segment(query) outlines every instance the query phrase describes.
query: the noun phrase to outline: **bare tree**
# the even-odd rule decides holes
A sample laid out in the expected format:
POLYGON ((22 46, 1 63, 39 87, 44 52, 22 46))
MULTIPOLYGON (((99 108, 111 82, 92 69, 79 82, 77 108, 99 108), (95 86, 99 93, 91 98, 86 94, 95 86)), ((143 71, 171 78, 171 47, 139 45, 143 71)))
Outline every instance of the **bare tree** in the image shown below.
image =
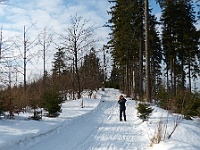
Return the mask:
POLYGON ((16 62, 16 58, 14 50, 15 43, 12 38, 10 38, 6 40, 3 37, 3 28, 1 28, 0 39, 0 68, 1 66, 0 75, 0 81, 1 87, 3 87, 4 94, 5 98, 4 102, 5 110, 9 111, 9 117, 12 118, 15 107, 16 106, 21 102, 20 100, 16 98, 16 93, 15 96, 13 90, 12 90, 15 85, 17 85, 17 74, 19 70, 18 65, 16 62), (15 80, 16 78, 16 82, 15 80))
POLYGON ((13 67, 14 63, 14 58, 15 60, 13 53, 13 45, 14 45, 12 40, 10 37, 9 41, 7 38, 6 41, 3 37, 3 28, 2 26, 0 33, 0 68, 1 66, 0 75, 1 73, 0 81, 2 81, 3 85, 5 75, 4 73, 5 71, 8 72, 7 69, 4 68, 6 68, 8 61, 13 67))
POLYGON ((51 30, 46 27, 45 27, 41 33, 39 35, 39 45, 43 46, 42 47, 43 57, 43 82, 45 85, 45 80, 47 73, 45 65, 46 67, 46 60, 47 62, 46 55, 46 54, 49 49, 49 48, 51 45, 53 41, 53 34, 51 30))
MULTIPOLYGON (((35 57, 36 55, 36 51, 35 53, 32 51, 30 51, 34 49, 33 48, 37 45, 36 41, 37 37, 33 40, 29 40, 31 39, 27 36, 27 33, 31 27, 35 25, 33 23, 30 27, 29 25, 29 28, 25 29, 27 28, 24 26, 23 39, 23 54, 21 49, 20 47, 22 46, 19 46, 19 42, 21 45, 21 41, 16 41, 15 44, 16 48, 18 48, 20 52, 20 55, 16 57, 19 58, 23 57, 23 60, 24 66, 22 67, 24 71, 23 70, 24 80, 24 90, 26 93, 27 80, 26 82, 27 68, 27 64, 29 61, 30 63, 34 56, 35 57), (29 54, 26 53, 30 52, 29 53, 29 54)), ((18 61, 17 62, 20 64, 18 61)))
POLYGON ((83 57, 85 51, 90 49, 91 45, 96 41, 91 37, 94 35, 94 29, 95 29, 93 25, 90 25, 89 20, 84 19, 76 14, 76 15, 71 18, 71 27, 70 27, 66 29, 64 34, 61 35, 61 38, 63 42, 64 48, 66 48, 66 53, 68 60, 71 60, 73 64, 75 73, 75 76, 77 87, 78 98, 82 97, 81 96, 81 87, 79 71, 79 63, 80 61, 83 57))

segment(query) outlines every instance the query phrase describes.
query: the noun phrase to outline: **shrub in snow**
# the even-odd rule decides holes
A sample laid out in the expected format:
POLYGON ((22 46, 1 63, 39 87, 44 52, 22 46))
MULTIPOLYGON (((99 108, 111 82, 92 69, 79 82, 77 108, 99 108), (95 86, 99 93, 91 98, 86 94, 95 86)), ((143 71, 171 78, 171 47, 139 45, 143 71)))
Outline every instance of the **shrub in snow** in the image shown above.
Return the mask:
POLYGON ((42 99, 43 97, 43 106, 46 111, 48 111, 48 115, 47 116, 51 117, 55 117, 59 115, 59 112, 61 112, 61 104, 63 100, 62 99, 59 95, 58 93, 51 91, 46 92, 44 93, 42 99))
POLYGON ((200 99, 198 94, 196 93, 189 93, 191 92, 187 90, 183 92, 177 92, 177 94, 175 95, 169 95, 169 93, 164 90, 163 90, 159 93, 158 98, 159 96, 159 106, 164 109, 168 110, 171 112, 180 114, 184 115, 184 118, 187 119, 192 119, 192 117, 197 116, 198 116, 198 107, 200 107, 200 99))
POLYGON ((147 121, 149 117, 153 110, 150 106, 150 104, 144 103, 139 103, 137 107, 138 113, 139 114, 138 117, 143 120, 143 123, 146 119, 147 121))
POLYGON ((150 146, 153 146, 153 144, 158 144, 162 141, 167 140, 165 139, 170 139, 177 128, 179 124, 180 124, 183 119, 182 115, 176 114, 170 116, 170 118, 169 117, 169 112, 166 117, 161 117, 159 121, 157 126, 156 131, 150 140, 150 146), (171 118, 173 121, 173 125, 171 125, 169 120, 171 118))
POLYGON ((188 112, 187 110, 185 114, 184 112, 185 117, 189 116, 189 119, 191 119, 191 117, 198 116, 200 116, 200 99, 195 99, 195 100, 191 105, 188 110, 188 112))
POLYGON ((164 128, 164 126, 162 121, 161 118, 157 127, 157 131, 156 132, 150 140, 151 141, 150 146, 153 146, 153 144, 157 144, 161 142, 162 138, 164 133, 163 134, 164 128))

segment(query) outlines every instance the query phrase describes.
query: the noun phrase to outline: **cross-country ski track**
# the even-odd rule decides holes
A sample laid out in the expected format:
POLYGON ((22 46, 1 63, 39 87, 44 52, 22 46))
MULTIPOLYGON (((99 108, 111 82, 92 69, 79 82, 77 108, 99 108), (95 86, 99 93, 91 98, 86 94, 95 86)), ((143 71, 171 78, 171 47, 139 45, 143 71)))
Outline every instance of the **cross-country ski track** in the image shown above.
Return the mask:
POLYGON ((101 97, 98 105, 96 108, 85 114, 80 116, 71 118, 65 121, 62 125, 51 131, 38 137, 34 137, 30 140, 22 141, 19 145, 20 150, 57 150, 121 150, 140 150, 148 148, 149 139, 145 132, 138 126, 141 122, 137 116, 135 107, 135 101, 128 100, 126 104, 127 110, 126 112, 127 116, 127 120, 125 123, 124 121, 120 122, 119 119, 119 107, 117 102, 120 94, 119 90, 111 90, 107 89, 101 97))
POLYGON ((54 118, 44 117, 39 121, 29 120, 26 118, 33 113, 21 113, 15 116, 15 120, 3 119, 0 120, 0 150, 162 150, 199 150, 200 148, 199 144, 200 138, 199 123, 194 121, 184 119, 179 123, 177 128, 170 139, 166 139, 160 143, 151 145, 151 139, 157 135, 159 123, 162 121, 163 125, 165 125, 166 133, 168 136, 173 130, 175 117, 176 119, 178 114, 174 114, 155 106, 151 106, 154 109, 148 121, 143 122, 138 116, 136 106, 136 101, 127 97, 126 108, 127 121, 119 121, 119 112, 118 99, 121 93, 118 89, 105 89, 105 91, 99 90, 94 93, 94 97, 89 98, 87 94, 83 95, 81 99, 75 100, 68 100, 62 103, 62 112, 58 117, 54 118), (84 107, 82 109, 81 105, 82 103, 84 107), (188 139, 188 135, 190 135, 188 139), (167 128, 166 126, 167 121, 167 128))

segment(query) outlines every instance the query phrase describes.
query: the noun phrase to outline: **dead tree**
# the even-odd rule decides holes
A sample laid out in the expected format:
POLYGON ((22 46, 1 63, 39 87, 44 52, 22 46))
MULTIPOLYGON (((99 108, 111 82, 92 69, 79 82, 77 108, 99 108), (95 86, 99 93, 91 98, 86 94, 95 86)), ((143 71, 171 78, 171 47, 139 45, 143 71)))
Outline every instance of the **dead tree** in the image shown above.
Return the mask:
POLYGON ((47 62, 46 55, 46 54, 53 41, 53 33, 51 33, 51 30, 46 27, 45 27, 41 33, 39 35, 39 39, 38 37, 39 41, 38 40, 39 44, 40 45, 42 46, 43 58, 43 82, 45 85, 46 74, 47 76, 46 66, 45 68, 46 64, 46 60, 47 62))
POLYGON ((71 26, 65 30, 65 33, 61 35, 61 40, 63 41, 62 43, 65 49, 66 49, 66 53, 68 60, 71 60, 73 64, 74 69, 75 81, 76 81, 75 84, 77 87, 77 93, 78 98, 81 98, 81 86, 79 70, 79 63, 82 59, 85 51, 90 49, 95 41, 92 37, 94 34, 94 29, 95 29, 93 25, 89 26, 89 20, 83 19, 83 17, 80 17, 76 14, 75 16, 71 17, 71 26))

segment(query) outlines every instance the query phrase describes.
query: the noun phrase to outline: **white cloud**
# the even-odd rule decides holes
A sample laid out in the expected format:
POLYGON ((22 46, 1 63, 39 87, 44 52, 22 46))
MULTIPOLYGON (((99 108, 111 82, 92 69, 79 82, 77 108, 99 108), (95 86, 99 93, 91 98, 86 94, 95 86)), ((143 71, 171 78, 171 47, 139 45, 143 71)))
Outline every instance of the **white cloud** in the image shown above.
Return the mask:
MULTIPOLYGON (((56 26, 55 30, 60 28, 61 26, 62 28, 64 24, 69 24, 70 16, 74 16, 76 13, 81 16, 87 19, 91 19, 91 23, 95 23, 97 25, 103 26, 107 20, 108 18, 107 12, 106 12, 109 7, 108 6, 109 3, 105 0, 97 1, 99 0, 79 1, 73 1, 55 0, 51 1, 47 0, 37 0, 33 1, 23 0, 19 2, 15 0, 11 1, 12 6, 7 6, 7 11, 5 7, 3 12, 7 12, 6 14, 2 12, 0 12, 2 14, 0 18, 1 20, 4 16, 11 23, 15 24, 15 27, 20 27, 21 29, 24 25, 28 26, 35 22, 39 27, 52 26, 56 26)), ((1 22, 5 24, 6 26, 7 22, 1 22)), ((4 7, 6 6, 4 5, 0 7, 4 7)), ((18 28, 15 30, 19 30, 18 28)))

